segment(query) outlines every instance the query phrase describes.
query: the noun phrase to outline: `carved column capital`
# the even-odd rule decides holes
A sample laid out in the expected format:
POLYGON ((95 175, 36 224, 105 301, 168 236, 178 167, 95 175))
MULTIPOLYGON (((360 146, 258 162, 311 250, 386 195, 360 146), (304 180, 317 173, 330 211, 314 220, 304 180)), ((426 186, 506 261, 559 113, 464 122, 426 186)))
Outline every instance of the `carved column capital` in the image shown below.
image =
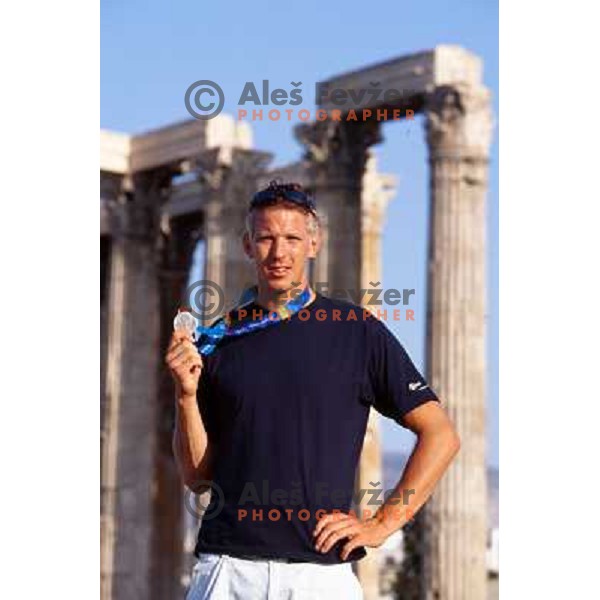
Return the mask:
POLYGON ((229 168, 230 162, 223 154, 219 148, 212 148, 201 152, 189 160, 189 170, 194 172, 199 182, 206 191, 215 191, 221 188, 226 174, 229 168))
POLYGON ((225 153, 219 148, 214 148, 202 152, 190 160, 191 168, 196 171, 198 180, 207 192, 219 192, 223 200, 230 196, 228 192, 232 184, 235 186, 244 185, 247 191, 251 192, 250 188, 255 180, 266 171, 268 164, 273 158, 272 153, 236 148, 230 149, 225 153))
POLYGON ((426 96, 425 107, 427 140, 432 158, 462 159, 488 162, 494 120, 491 109, 490 91, 483 87, 439 86, 426 96))
POLYGON ((361 179, 366 165, 368 148, 373 145, 382 141, 380 126, 379 122, 375 120, 359 121, 332 121, 328 120, 309 123, 302 123, 295 128, 295 135, 297 139, 305 148, 304 159, 310 163, 313 169, 316 181, 328 186, 354 187, 361 179))
POLYGON ((205 231, 207 236, 216 235, 242 227, 250 199, 256 190, 259 178, 264 177, 269 163, 273 157, 272 153, 238 148, 229 149, 227 153, 223 153, 219 147, 201 152, 191 160, 191 168, 195 170, 203 191, 206 195, 205 208, 205 231))
POLYGON ((227 197, 231 204, 236 205, 243 204, 244 210, 246 210, 251 197, 256 190, 259 178, 265 174, 269 164, 274 157, 271 153, 254 150, 250 150, 235 148, 232 152, 232 158, 227 197))
POLYGON ((125 228, 124 232, 127 237, 141 239, 149 241, 157 241, 160 231, 162 207, 168 198, 170 192, 172 179, 175 174, 173 168, 167 167, 137 172, 127 177, 124 182, 123 191, 124 196, 125 228))

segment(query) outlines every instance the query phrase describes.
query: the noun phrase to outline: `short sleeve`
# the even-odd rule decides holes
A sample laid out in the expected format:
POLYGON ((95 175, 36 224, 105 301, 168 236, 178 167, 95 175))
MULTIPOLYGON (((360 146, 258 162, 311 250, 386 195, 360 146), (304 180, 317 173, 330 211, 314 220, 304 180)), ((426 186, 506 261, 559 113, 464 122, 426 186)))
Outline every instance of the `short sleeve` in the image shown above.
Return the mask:
POLYGON ((437 396, 417 369, 403 346, 389 330, 385 324, 374 317, 365 321, 367 329, 366 336, 367 360, 366 377, 363 394, 364 399, 376 409, 379 413, 400 423, 405 414, 424 403, 430 401, 439 401, 437 396))

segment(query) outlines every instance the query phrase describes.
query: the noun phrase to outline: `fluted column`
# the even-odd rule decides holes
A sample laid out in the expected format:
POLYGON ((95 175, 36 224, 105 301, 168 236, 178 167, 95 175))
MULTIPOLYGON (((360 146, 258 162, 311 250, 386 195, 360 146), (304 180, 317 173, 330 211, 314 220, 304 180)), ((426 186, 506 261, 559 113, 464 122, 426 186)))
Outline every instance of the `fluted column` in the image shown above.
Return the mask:
POLYGON ((204 237, 206 243, 204 278, 215 282, 223 289, 225 296, 225 304, 224 309, 229 308, 237 302, 245 286, 255 282, 256 276, 251 262, 247 260, 243 252, 242 239, 245 228, 245 220, 250 200, 257 188, 258 180, 263 177, 267 166, 272 158, 272 154, 253 150, 235 149, 224 156, 217 148, 202 153, 196 160, 196 167, 206 200, 204 237))
POLYGON ((101 499, 103 524, 101 546, 102 600, 150 598, 150 583, 153 515, 153 487, 156 433, 160 321, 158 277, 159 255, 157 246, 161 203, 164 189, 170 185, 171 173, 163 169, 134 175, 130 193, 122 195, 114 214, 115 225, 111 247, 105 408, 102 453, 101 499))
MULTIPOLYGON (((153 547, 152 576, 152 594, 148 600, 161 600, 165 598, 177 598, 183 595, 182 580, 191 572, 190 557, 184 550, 184 528, 181 524, 188 518, 184 511, 183 490, 172 448, 173 430, 176 416, 173 381, 169 371, 161 361, 159 371, 159 391, 157 401, 156 449, 155 454, 153 547)), ((184 303, 189 274, 193 264, 194 252, 202 230, 202 214, 199 210, 178 216, 163 217, 161 231, 162 250, 161 254, 160 291, 161 329, 160 346, 157 350, 159 357, 164 356, 173 332, 173 317, 184 303)))
POLYGON ((485 89, 439 87, 426 98, 426 126, 430 157, 430 234, 428 286, 427 369, 429 382, 440 396, 458 430, 462 443, 460 452, 441 481, 424 512, 423 596, 428 600, 484 600, 486 593, 485 547, 486 539, 485 422, 485 301, 486 292, 485 269, 485 199, 487 188, 487 168, 492 125, 489 92, 485 89))
MULTIPOLYGON (((326 285, 323 292, 333 294, 334 290, 358 291, 373 277, 379 278, 380 272, 379 251, 380 222, 376 216, 377 208, 372 186, 365 195, 364 179, 369 157, 369 147, 381 141, 379 124, 376 120, 364 121, 325 121, 301 125, 296 128, 296 136, 306 149, 307 168, 319 211, 323 219, 323 246, 315 262, 312 284, 326 285), (364 227, 364 218, 368 215, 375 218, 364 227)), ((370 482, 382 482, 378 426, 376 416, 370 416, 357 471, 355 485, 357 489, 371 489, 370 482)), ((377 550, 370 549, 367 556, 356 564, 356 570, 367 600, 376 600, 379 596, 379 580, 377 550)), ((373 510, 373 506, 367 506, 368 494, 359 508, 373 510)))
POLYGON ((323 247, 315 261, 314 282, 323 282, 331 292, 333 289, 354 290, 360 289, 362 261, 361 215, 361 199, 368 147, 382 140, 379 135, 379 123, 371 120, 362 122, 326 121, 299 125, 295 131, 297 139, 305 146, 309 175, 319 212, 323 219, 323 247))
MULTIPOLYGON (((223 223, 223 184, 229 164, 222 159, 218 147, 201 153, 196 159, 194 164, 205 200, 203 237, 205 250, 204 255, 203 278, 212 281, 224 289, 225 281, 226 245, 226 233, 223 223)), ((204 315, 204 325, 210 324, 215 318, 211 315, 204 315)), ((191 303, 187 298, 186 303, 191 303)))
MULTIPOLYGON (((382 286, 382 235, 387 205, 395 190, 392 177, 383 175, 377 172, 375 155, 369 152, 366 165, 361 202, 361 289, 375 289, 382 286)), ((365 438, 357 471, 356 484, 358 490, 385 489, 383 478, 381 437, 380 432, 380 415, 374 410, 370 410, 365 438)), ((361 582, 366 600, 375 600, 379 598, 380 558, 378 549, 370 548, 366 557, 356 564, 357 574, 361 582)), ((374 512, 379 506, 368 506, 368 494, 362 508, 367 508, 374 512)), ((366 306, 375 312, 383 306, 366 306)), ((368 302, 370 293, 364 298, 368 302)))

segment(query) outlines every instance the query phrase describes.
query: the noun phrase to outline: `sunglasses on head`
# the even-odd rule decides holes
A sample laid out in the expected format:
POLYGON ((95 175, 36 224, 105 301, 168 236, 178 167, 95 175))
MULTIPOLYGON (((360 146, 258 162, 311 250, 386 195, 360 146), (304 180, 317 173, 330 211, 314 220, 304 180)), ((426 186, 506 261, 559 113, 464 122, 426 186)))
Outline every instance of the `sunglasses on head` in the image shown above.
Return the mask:
POLYGON ((252 208, 274 204, 278 199, 282 198, 307 209, 316 214, 316 205, 313 199, 307 194, 301 191, 293 190, 287 190, 279 188, 271 190, 267 189, 256 193, 253 197, 250 204, 250 208, 252 208))

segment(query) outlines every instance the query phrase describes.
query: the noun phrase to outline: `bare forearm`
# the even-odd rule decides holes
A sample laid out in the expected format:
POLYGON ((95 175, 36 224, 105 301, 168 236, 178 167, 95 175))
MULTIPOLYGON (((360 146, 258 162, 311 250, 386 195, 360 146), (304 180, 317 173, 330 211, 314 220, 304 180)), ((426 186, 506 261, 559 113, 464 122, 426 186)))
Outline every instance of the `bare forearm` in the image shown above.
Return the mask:
POLYGON ((451 427, 441 432, 432 431, 421 434, 407 464, 404 472, 393 493, 384 503, 377 513, 376 518, 382 522, 391 533, 403 527, 418 511, 430 497, 436 485, 459 450, 460 444, 458 437, 451 427))
POLYGON ((173 449, 180 474, 184 484, 193 489, 199 481, 212 479, 211 462, 211 450, 204 425, 197 404, 195 397, 178 397, 176 401, 176 411, 175 426, 173 438, 173 449))

